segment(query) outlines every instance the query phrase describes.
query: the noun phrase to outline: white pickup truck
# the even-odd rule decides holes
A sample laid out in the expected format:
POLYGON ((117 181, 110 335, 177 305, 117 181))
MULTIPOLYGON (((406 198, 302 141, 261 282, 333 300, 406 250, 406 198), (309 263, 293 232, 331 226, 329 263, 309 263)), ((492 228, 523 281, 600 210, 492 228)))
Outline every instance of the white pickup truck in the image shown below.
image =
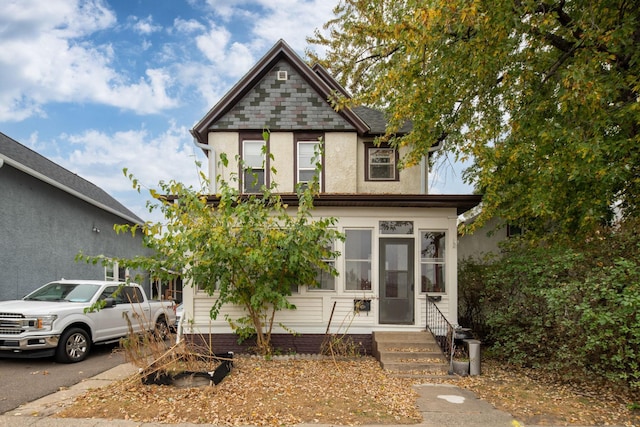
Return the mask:
POLYGON ((86 358, 93 344, 101 344, 114 342, 129 334, 129 320, 135 332, 157 330, 164 338, 175 321, 175 305, 170 301, 152 301, 148 300, 143 289, 137 284, 127 284, 110 281, 76 280, 62 280, 49 283, 32 292, 20 300, 0 302, 0 357, 20 357, 29 358, 55 356, 56 360, 63 363, 80 362, 86 358), (97 310, 92 310, 98 303, 103 307, 97 310))

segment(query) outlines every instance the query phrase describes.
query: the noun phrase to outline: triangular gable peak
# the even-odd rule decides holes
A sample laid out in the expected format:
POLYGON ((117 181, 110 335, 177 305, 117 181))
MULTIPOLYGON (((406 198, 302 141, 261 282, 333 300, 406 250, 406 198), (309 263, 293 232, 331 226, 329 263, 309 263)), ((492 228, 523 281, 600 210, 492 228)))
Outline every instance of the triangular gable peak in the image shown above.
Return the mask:
POLYGON ((370 130, 367 124, 351 110, 345 109, 336 112, 327 101, 336 88, 315 72, 281 39, 207 114, 191 131, 194 137, 201 143, 206 144, 208 131, 262 129, 266 127, 272 130, 349 130, 364 134, 370 130))

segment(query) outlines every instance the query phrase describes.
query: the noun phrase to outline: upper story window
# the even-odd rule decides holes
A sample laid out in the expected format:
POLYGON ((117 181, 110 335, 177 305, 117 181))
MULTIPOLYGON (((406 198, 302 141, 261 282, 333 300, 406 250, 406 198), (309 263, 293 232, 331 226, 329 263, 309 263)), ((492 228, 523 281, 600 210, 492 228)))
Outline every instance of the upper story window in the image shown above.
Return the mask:
POLYGON ((398 161, 398 152, 396 149, 389 146, 376 146, 372 143, 365 143, 365 159, 366 163, 365 172, 365 180, 370 181, 395 181, 399 180, 399 175, 397 167, 398 161))
POLYGON ((115 261, 104 267, 105 275, 105 280, 109 281, 113 281, 124 282, 129 276, 129 269, 120 266, 115 261))
MULTIPOLYGON (((311 182, 316 172, 316 163, 323 165, 323 158, 316 158, 316 153, 319 153, 320 145, 323 135, 321 134, 296 134, 295 139, 296 161, 296 168, 295 185, 299 184, 306 185, 311 182)), ((321 189, 322 187, 322 172, 318 178, 321 189)))
POLYGON ((242 172, 242 187, 244 193, 258 193, 263 185, 266 185, 266 175, 265 171, 266 163, 265 155, 266 147, 266 142, 261 139, 248 138, 242 140, 242 160, 244 164, 244 168, 242 172))

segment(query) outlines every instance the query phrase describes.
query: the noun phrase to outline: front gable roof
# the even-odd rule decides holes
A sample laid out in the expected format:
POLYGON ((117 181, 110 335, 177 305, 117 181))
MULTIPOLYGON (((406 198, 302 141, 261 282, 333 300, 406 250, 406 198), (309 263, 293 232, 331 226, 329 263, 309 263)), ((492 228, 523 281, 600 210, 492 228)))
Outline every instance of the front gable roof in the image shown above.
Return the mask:
POLYGON ((143 220, 119 202, 97 186, 55 163, 0 132, 0 166, 6 164, 31 176, 70 194, 105 211, 109 212, 127 221, 136 224, 144 224, 143 220))
POLYGON ((332 92, 341 89, 338 83, 327 74, 321 75, 308 66, 283 40, 279 40, 254 66, 191 130, 192 135, 202 144, 207 144, 207 135, 210 130, 238 130, 261 129, 266 126, 273 130, 297 130, 324 129, 354 130, 361 134, 369 133, 370 127, 360 116, 350 109, 342 109, 336 112, 329 104, 328 100, 332 92), (286 71, 300 81, 292 81, 286 93, 279 89, 284 83, 274 78, 265 81, 265 77, 274 77, 278 71, 286 71), (296 97, 304 97, 303 101, 312 111, 285 111, 286 103, 296 97), (308 88, 314 92, 309 93, 308 88))

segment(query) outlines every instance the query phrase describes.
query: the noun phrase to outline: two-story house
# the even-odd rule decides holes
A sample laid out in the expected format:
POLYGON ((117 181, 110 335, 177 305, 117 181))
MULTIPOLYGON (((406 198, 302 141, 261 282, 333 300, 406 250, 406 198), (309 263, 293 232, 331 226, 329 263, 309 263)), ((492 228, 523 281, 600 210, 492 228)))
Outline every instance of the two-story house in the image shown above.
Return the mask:
MULTIPOLYGON (((228 181, 231 174, 240 174, 240 188, 245 193, 255 192, 255 186, 276 181, 284 199, 291 204, 296 202, 295 185, 308 181, 314 172, 311 157, 320 139, 324 145, 320 182, 322 191, 315 199, 314 217, 338 217, 338 229, 346 235, 346 241, 336 243, 341 254, 335 261, 339 277, 325 277, 319 289, 300 285, 291 298, 298 310, 278 312, 278 321, 300 335, 293 337, 285 330, 275 332, 272 341, 276 347, 315 353, 326 331, 351 334, 366 347, 370 345, 372 332, 387 330, 425 330, 425 308, 427 296, 437 296, 439 307, 451 323, 457 323, 456 230, 458 215, 479 204, 480 195, 427 195, 428 161, 402 170, 397 167, 404 149, 373 145, 374 138, 385 133, 384 113, 364 107, 335 111, 328 100, 333 91, 346 92, 321 66, 310 67, 283 41, 279 41, 266 54, 191 130, 196 142, 207 154, 210 178, 220 176, 228 181), (247 176, 244 180, 238 164, 224 168, 220 164, 221 152, 231 159, 238 155, 258 178, 258 182, 247 176), (268 141, 263 140, 262 131, 266 128, 271 132, 268 141), (270 173, 272 166, 278 171, 277 176, 270 173), (264 155, 264 147, 274 158, 264 155)), ((222 314, 213 322, 209 317, 211 298, 193 287, 184 287, 185 318, 192 320, 185 332, 212 338, 216 350, 229 350, 237 340, 222 314)), ((240 313, 240 308, 228 307, 224 314, 240 313)), ((210 192, 215 195, 215 181, 210 192)))

